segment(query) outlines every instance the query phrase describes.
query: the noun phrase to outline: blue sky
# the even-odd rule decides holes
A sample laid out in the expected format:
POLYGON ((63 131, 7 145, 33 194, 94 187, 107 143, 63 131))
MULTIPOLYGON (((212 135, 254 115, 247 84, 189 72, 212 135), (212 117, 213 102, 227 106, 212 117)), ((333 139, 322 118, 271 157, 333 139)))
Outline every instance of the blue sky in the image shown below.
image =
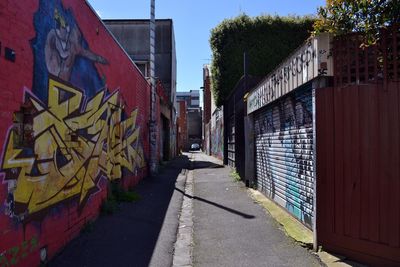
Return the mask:
MULTIPOLYGON (((193 89, 199 89, 202 85, 202 65, 210 62, 212 56, 209 43, 210 30, 220 23, 223 19, 235 17, 241 13, 245 13, 250 16, 255 16, 264 14, 279 15, 295 15, 316 14, 317 7, 325 4, 325 0, 282 0, 278 1, 270 0, 164 0, 156 0, 156 19, 172 18, 174 22, 175 37, 177 58, 177 91, 187 91, 193 89)), ((127 19, 138 19, 149 18, 150 8, 150 0, 90 0, 88 1, 103 19, 114 19, 118 18, 127 19)))

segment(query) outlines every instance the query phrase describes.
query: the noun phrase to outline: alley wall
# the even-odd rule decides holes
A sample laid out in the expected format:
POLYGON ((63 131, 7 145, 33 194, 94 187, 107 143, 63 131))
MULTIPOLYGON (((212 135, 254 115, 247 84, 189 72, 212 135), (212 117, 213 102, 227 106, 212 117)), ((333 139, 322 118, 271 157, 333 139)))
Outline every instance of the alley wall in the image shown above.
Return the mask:
POLYGON ((36 266, 52 257, 87 224, 98 216, 101 204, 107 195, 107 186, 114 181, 126 188, 132 187, 147 174, 147 162, 149 147, 147 124, 149 116, 150 88, 144 77, 110 34, 87 2, 75 0, 42 0, 16 1, 6 0, 0 2, 0 107, 0 134, 1 154, 0 173, 0 266, 36 266))

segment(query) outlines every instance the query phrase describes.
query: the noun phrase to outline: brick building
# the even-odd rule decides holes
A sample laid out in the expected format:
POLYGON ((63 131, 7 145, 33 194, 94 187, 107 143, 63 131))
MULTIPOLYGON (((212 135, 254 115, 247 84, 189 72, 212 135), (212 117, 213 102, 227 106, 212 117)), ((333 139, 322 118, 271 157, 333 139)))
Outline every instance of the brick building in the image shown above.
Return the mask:
POLYGON ((148 129, 150 98, 150 86, 138 68, 114 39, 87 1, 69 0, 31 0, 21 1, 1 0, 0 5, 0 91, 0 115, 1 119, 0 132, 1 161, 0 166, 0 266, 38 266, 44 264, 57 253, 65 244, 78 235, 85 224, 97 218, 111 181, 125 188, 133 186, 148 173, 147 162, 149 155, 149 138, 148 129))
POLYGON ((180 100, 181 101, 177 101, 177 142, 178 152, 186 150, 187 146, 188 139, 188 135, 187 114, 187 106, 186 101, 180 100))

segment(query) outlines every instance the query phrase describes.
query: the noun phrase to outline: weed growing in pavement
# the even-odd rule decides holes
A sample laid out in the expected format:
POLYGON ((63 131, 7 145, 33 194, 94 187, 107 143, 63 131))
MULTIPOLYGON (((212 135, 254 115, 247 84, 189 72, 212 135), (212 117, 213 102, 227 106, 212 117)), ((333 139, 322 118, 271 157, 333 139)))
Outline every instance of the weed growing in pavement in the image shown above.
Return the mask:
POLYGON ((238 182, 241 181, 241 177, 240 176, 237 172, 236 170, 233 170, 230 174, 231 177, 233 178, 234 182, 238 182))
POLYGON ((108 198, 104 200, 101 206, 101 213, 104 214, 109 215, 115 213, 119 208, 119 206, 116 200, 113 196, 109 196, 110 197, 106 197, 108 198))
POLYGON ((89 233, 93 231, 94 227, 94 221, 90 220, 91 221, 86 222, 81 230, 81 233, 89 233))
POLYGON ((139 200, 140 200, 140 195, 137 193, 133 191, 127 191, 122 188, 119 184, 113 183, 112 182, 111 188, 112 194, 117 202, 135 202, 139 200))
POLYGON ((112 214, 118 210, 119 208, 119 204, 122 202, 135 202, 140 200, 140 196, 137 192, 124 190, 119 184, 115 183, 111 183, 109 187, 109 193, 107 199, 104 200, 101 206, 101 210, 102 214, 112 214))
POLYGON ((252 189, 257 190, 258 188, 257 183, 256 182, 252 182, 252 186, 251 184, 252 189))

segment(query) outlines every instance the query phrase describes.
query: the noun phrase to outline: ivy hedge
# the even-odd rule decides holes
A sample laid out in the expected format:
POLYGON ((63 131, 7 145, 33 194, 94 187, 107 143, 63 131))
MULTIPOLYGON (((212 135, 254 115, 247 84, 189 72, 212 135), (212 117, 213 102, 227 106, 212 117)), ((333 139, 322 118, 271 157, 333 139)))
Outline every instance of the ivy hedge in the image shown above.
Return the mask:
POLYGON ((216 105, 221 106, 226 98, 234 87, 243 74, 243 54, 246 50, 248 65, 248 74, 255 76, 264 76, 271 72, 275 67, 308 38, 313 29, 313 24, 316 19, 312 17, 286 16, 287 17, 265 15, 252 18, 244 14, 237 17, 225 20, 211 30, 210 43, 212 51, 212 61, 211 68, 213 93, 216 100, 216 105))

